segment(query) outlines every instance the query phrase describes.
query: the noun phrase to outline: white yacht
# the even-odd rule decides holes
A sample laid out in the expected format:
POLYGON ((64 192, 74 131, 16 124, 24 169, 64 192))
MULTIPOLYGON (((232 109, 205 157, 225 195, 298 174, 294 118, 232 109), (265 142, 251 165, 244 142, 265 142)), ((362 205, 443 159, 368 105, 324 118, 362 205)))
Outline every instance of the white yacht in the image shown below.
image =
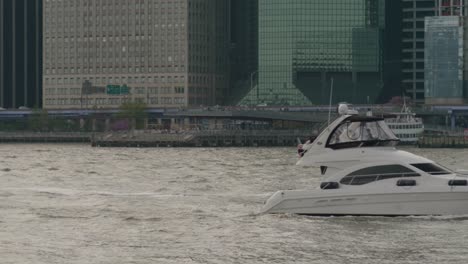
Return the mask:
POLYGON ((388 126, 400 140, 402 143, 409 144, 416 144, 419 138, 424 131, 424 125, 422 119, 415 116, 415 113, 411 112, 410 108, 404 104, 401 112, 397 113, 392 113, 392 117, 384 119, 385 121, 388 125, 388 126))
POLYGON ((303 146, 304 150, 300 159, 296 164, 319 168, 322 175, 322 181, 316 189, 308 190, 290 190, 278 191, 267 200, 261 212, 267 213, 287 213, 311 215, 378 215, 393 216, 416 215, 461 215, 468 214, 468 185, 467 178, 457 174, 428 159, 394 148, 399 141, 382 118, 357 115, 356 111, 348 110, 347 105, 340 105, 339 110, 341 116, 333 122, 312 142, 303 146))

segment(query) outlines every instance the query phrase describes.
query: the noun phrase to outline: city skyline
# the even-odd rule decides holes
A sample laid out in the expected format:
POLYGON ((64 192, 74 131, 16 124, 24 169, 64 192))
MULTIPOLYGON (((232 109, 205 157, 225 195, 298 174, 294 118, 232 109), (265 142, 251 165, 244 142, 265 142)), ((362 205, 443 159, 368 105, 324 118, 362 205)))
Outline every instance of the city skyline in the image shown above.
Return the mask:
MULTIPOLYGON (((175 0, 139 1, 135 2, 98 0, 54 1, 35 2, 6 0, 1 3, 1 42, 0 106, 4 108, 33 107, 43 106, 50 109, 117 108, 124 102, 144 103, 150 107, 192 107, 216 105, 312 105, 328 103, 332 79, 334 88, 333 102, 346 101, 357 103, 384 103, 394 96, 408 95, 417 103, 444 103, 444 100, 424 100, 428 95, 434 97, 425 87, 432 80, 427 75, 425 37, 425 18, 442 16, 463 16, 465 2, 461 0, 404 0, 400 1, 378 0, 337 0, 322 2, 247 0, 175 0)), ((460 99, 467 97, 463 89, 460 99)))

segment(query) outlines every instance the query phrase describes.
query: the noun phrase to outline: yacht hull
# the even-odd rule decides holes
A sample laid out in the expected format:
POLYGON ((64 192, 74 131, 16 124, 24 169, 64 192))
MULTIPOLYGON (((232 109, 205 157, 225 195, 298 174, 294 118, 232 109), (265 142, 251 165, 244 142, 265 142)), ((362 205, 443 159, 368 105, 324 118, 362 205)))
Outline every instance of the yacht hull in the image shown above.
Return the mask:
POLYGON ((323 195, 323 192, 319 191, 280 191, 274 194, 266 203, 262 211, 265 213, 285 213, 309 215, 320 215, 324 216, 339 215, 359 215, 382 216, 434 215, 468 215, 468 187, 463 190, 458 191, 436 192, 408 192, 375 194, 329 194, 323 195))

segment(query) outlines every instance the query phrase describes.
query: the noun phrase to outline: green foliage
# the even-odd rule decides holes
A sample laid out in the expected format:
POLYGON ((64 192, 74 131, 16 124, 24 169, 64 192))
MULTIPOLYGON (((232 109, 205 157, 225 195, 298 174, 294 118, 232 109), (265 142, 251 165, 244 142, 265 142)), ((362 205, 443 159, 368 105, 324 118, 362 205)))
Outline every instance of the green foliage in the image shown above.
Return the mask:
POLYGON ((25 129, 31 131, 44 132, 53 131, 57 132, 72 131, 79 131, 79 122, 64 118, 53 118, 49 116, 47 110, 35 108, 30 115, 27 120, 25 129))
POLYGON ((120 110, 117 116, 119 118, 132 120, 131 125, 132 129, 138 128, 137 129, 143 128, 144 124, 144 119, 148 117, 146 112, 147 106, 145 103, 137 102, 127 102, 129 103, 125 103, 120 106, 120 110))
POLYGON ((118 117, 123 118, 134 118, 138 119, 142 118, 146 118, 147 114, 146 113, 147 106, 145 103, 133 102, 127 102, 129 103, 125 103, 120 106, 120 111, 118 115, 118 117))
POLYGON ((17 131, 22 131, 28 129, 29 123, 24 120, 5 120, 0 122, 0 131, 10 132, 17 131))
POLYGON ((49 122, 49 127, 51 131, 59 132, 72 131, 77 131, 78 129, 75 124, 77 123, 73 121, 68 119, 62 118, 56 118, 54 119, 50 119, 49 122))
POLYGON ((48 131, 49 123, 49 118, 47 110, 43 109, 42 109, 37 108, 33 109, 31 114, 28 119, 28 127, 30 130, 37 131, 48 131))

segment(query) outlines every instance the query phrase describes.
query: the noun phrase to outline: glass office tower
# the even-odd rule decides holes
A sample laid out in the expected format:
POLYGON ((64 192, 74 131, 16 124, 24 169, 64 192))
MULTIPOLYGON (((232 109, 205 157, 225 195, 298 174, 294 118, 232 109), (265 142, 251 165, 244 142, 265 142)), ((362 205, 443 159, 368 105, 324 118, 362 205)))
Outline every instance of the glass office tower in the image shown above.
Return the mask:
POLYGON ((402 85, 406 95, 410 96, 415 103, 424 103, 424 83, 425 75, 424 71, 425 67, 425 56, 424 52, 425 44, 424 21, 425 17, 431 17, 436 15, 436 4, 437 0, 402 0, 403 23, 402 44, 402 69, 403 73, 402 80, 402 85))
POLYGON ((385 2, 381 0, 319 0, 315 1, 297 0, 286 1, 282 0, 259 0, 259 59, 258 82, 243 100, 242 104, 257 105, 261 104, 274 105, 297 105, 328 104, 332 79, 334 92, 333 102, 346 101, 354 103, 375 102, 383 86, 382 77, 382 40, 385 17, 385 2))
POLYGON ((230 87, 226 95, 224 103, 227 105, 235 105, 244 97, 257 82, 258 64, 258 0, 234 0, 230 2, 230 25, 231 29, 230 42, 230 87))
POLYGON ((464 38, 465 34, 464 30, 465 22, 463 18, 459 16, 441 16, 437 17, 425 17, 425 104, 464 104, 464 58, 465 48, 464 38))
POLYGON ((42 0, 31 1, 29 0, 0 0, 0 107, 5 108, 17 108, 22 106, 29 107, 40 107, 42 102, 42 0))

